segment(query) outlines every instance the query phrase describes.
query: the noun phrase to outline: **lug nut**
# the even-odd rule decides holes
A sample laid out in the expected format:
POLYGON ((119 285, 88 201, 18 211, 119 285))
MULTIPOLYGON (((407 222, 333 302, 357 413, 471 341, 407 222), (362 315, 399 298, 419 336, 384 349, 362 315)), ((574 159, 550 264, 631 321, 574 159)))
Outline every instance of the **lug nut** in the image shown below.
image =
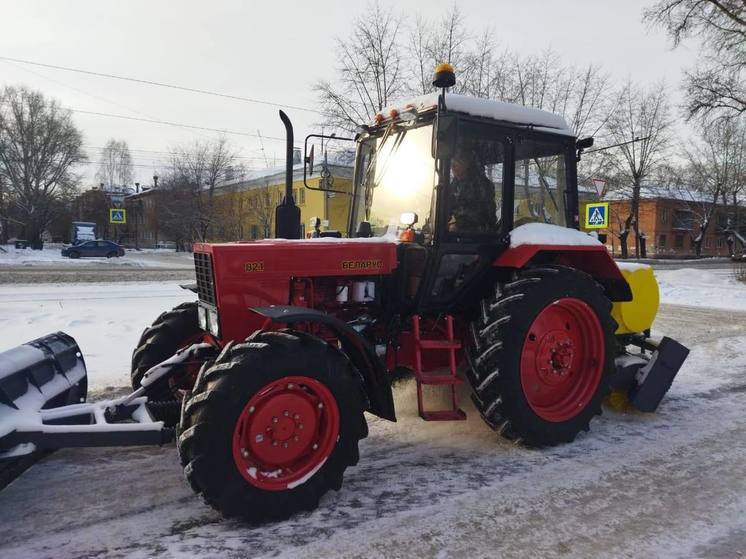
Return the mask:
POLYGON ((318 404, 318 408, 321 409, 324 407, 322 402, 319 402, 318 404))
POLYGON ((249 413, 253 413, 255 410, 255 406, 251 406, 249 409, 249 413))
POLYGON ((303 424, 299 424, 298 427, 299 430, 303 430, 304 426, 303 424))
POLYGON ((278 442, 277 441, 273 441, 272 444, 273 448, 274 447, 278 446, 278 442))
POLYGON ((288 411, 286 409, 284 412, 284 416, 288 417, 290 415, 288 411))
POLYGON ((318 448, 318 444, 314 443, 312 446, 313 450, 317 450, 318 448))
POLYGON ((292 389, 294 388, 294 384, 290 383, 287 386, 288 389, 292 389))
POLYGON ((255 438, 255 442, 258 443, 259 443, 263 442, 264 438, 265 437, 261 434, 257 434, 255 438))
POLYGON ((299 441, 299 437, 298 436, 294 436, 294 439, 293 437, 294 442, 298 442, 299 441))
POLYGON ((283 448, 288 448, 288 443, 286 442, 282 444, 283 448))
POLYGON ((242 448, 241 451, 242 456, 245 458, 249 457, 248 456, 248 453, 246 449, 242 448))
POLYGON ((279 420, 276 416, 272 418, 272 422, 274 423, 278 423, 279 420))

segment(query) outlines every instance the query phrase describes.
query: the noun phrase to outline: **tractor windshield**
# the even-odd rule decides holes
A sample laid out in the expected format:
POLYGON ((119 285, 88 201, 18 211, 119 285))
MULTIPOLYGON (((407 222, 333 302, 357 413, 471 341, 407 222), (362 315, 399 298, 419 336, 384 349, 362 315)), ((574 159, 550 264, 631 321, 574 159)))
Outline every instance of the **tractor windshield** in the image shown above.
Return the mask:
POLYGON ((401 215, 412 211, 418 215, 415 229, 425 234, 431 233, 431 211, 435 179, 435 162, 431 154, 432 126, 427 125, 414 128, 389 128, 383 135, 365 140, 361 145, 357 168, 352 220, 353 228, 363 221, 370 222, 374 237, 396 232, 400 228, 401 215))

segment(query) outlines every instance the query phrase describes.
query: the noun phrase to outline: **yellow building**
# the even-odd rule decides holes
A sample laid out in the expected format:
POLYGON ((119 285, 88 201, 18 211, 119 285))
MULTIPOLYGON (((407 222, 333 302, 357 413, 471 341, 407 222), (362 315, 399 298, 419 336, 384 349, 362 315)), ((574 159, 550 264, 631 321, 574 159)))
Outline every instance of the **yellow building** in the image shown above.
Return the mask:
MULTIPOLYGON (((210 236, 212 241, 235 240, 250 240, 274 237, 274 226, 275 208, 281 201, 285 191, 285 167, 259 171, 250 174, 249 178, 221 185, 214 192, 215 220, 210 236)), ((293 180, 294 199, 301 211, 302 235, 306 237, 312 234, 316 217, 321 220, 321 231, 336 230, 346 234, 350 203, 350 195, 328 191, 333 190, 351 193, 353 166, 330 164, 325 167, 316 165, 314 175, 306 179, 310 188, 304 187, 303 174, 303 164, 294 165, 293 180), (326 178, 321 177, 322 168, 329 172, 326 178), (323 184, 326 189, 319 189, 323 184)))

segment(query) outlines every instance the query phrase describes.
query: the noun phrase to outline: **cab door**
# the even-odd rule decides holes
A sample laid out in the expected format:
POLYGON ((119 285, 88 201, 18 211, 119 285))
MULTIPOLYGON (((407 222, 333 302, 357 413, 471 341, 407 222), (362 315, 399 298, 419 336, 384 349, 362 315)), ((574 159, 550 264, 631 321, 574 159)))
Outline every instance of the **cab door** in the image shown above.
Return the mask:
POLYGON ((505 129, 484 123, 461 121, 456 147, 449 157, 441 160, 437 201, 437 237, 420 297, 419 306, 422 311, 437 312, 446 311, 466 298, 482 295, 474 289, 481 289, 480 279, 491 270, 493 261, 506 245, 503 215, 509 215, 508 222, 512 217, 513 149, 512 138, 505 129))

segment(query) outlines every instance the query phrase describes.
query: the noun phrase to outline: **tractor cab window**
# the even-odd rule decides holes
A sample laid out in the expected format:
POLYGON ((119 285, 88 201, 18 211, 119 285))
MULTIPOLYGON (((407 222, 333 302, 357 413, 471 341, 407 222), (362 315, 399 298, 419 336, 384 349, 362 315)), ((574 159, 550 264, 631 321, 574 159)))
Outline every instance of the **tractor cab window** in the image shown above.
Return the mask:
POLYGON ((450 170, 450 178, 446 202, 447 227, 449 232, 458 236, 480 234, 493 234, 498 232, 501 219, 501 213, 503 186, 503 164, 505 153, 505 143, 489 139, 473 139, 467 136, 460 143, 451 159, 450 170))
POLYGON ((519 138, 515 145, 514 227, 532 222, 549 223, 564 226, 566 221, 565 201, 567 148, 564 144, 537 141, 519 138))
POLYGON ((374 237, 392 234, 405 227, 400 221, 402 215, 413 212, 418 216, 414 228, 426 241, 432 236, 431 212, 435 183, 435 162, 431 153, 432 126, 427 125, 415 128, 405 127, 388 129, 383 135, 363 141, 360 148, 352 213, 353 232, 361 221, 370 222, 374 237))

